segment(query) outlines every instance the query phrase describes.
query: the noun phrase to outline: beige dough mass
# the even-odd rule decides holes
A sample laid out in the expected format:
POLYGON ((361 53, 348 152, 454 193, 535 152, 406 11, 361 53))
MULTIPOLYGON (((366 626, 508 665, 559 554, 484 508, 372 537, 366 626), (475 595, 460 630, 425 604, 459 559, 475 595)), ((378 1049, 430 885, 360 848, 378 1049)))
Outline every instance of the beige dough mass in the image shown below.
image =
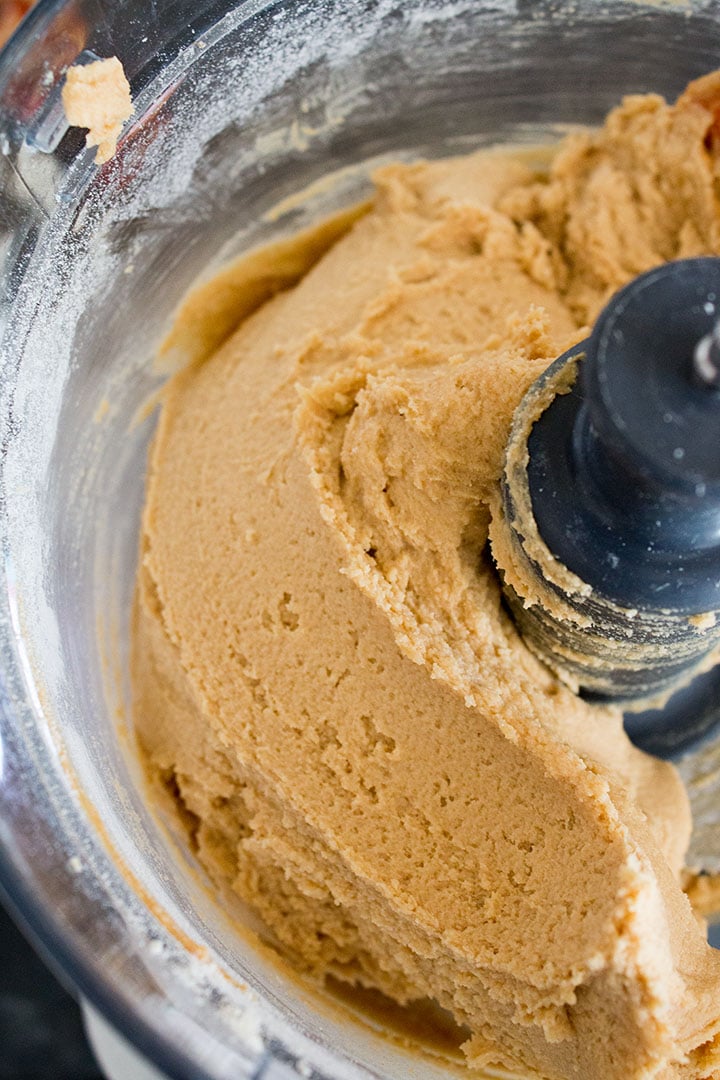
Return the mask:
POLYGON ((97 164, 104 164, 114 155, 123 124, 132 115, 134 111, 128 82, 121 63, 116 56, 82 65, 77 65, 68 69, 62 91, 62 103, 69 125, 87 128, 86 143, 88 147, 97 146, 95 160, 97 164))
POLYGON ((434 998, 469 1032, 463 1049, 471 1066, 501 1065, 559 1080, 622 1080, 720 1077, 720 955, 711 950, 680 884, 690 825, 687 798, 674 768, 641 754, 625 738, 618 711, 584 705, 529 654, 505 612, 488 541, 511 414, 527 388, 555 356, 583 337, 605 299, 629 278, 668 258, 720 252, 720 227, 713 105, 720 81, 713 75, 691 87, 673 108, 656 96, 629 97, 598 133, 580 132, 561 144, 547 176, 538 176, 516 156, 499 152, 381 169, 374 204, 340 237, 320 231, 296 241, 300 281, 263 302, 211 356, 176 375, 168 385, 150 463, 134 634, 135 719, 142 753, 157 787, 170 794, 198 857, 214 879, 255 907, 282 953, 305 972, 378 989, 401 1003, 434 998))

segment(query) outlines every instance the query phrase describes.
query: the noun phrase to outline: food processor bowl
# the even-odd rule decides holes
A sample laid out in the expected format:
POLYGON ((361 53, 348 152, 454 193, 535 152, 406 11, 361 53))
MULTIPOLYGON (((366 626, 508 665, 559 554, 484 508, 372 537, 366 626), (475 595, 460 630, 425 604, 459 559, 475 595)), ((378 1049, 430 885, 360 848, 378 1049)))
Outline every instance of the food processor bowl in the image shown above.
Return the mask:
POLYGON ((440 1054, 409 1050, 372 1016, 360 1022, 291 975, 229 917, 176 835, 151 809, 133 746, 127 670, 128 641, 147 450, 154 426, 153 399, 167 374, 152 358, 187 287, 240 252, 296 230, 368 195, 373 165, 394 158, 459 153, 496 142, 531 144, 558 138, 571 124, 597 124, 624 93, 654 90, 674 98, 689 80, 720 65, 720 4, 567 0, 247 0, 235 4, 200 0, 41 0, 0 57, 0 230, 2 342, 0 516, 3 586, 0 601, 0 881, 14 912, 51 961, 106 1020, 169 1077, 222 1078, 439 1078, 455 1067, 440 1054), (73 61, 118 55, 130 80, 136 110, 110 163, 97 168, 79 130, 67 130, 59 98, 64 71, 73 61))

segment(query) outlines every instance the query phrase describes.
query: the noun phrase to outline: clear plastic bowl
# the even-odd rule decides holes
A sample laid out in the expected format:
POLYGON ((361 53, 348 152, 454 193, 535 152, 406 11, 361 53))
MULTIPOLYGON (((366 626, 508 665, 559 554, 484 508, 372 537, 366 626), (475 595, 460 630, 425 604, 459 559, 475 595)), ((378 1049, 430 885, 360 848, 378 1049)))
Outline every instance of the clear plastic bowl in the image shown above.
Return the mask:
POLYGON ((367 1025, 355 1024, 287 976, 232 927, 147 806, 127 724, 126 648, 147 447, 154 428, 147 401, 163 380, 151 357, 183 292, 196 277, 235 253, 292 230, 366 193, 371 165, 387 157, 458 152, 495 141, 532 142, 559 134, 565 124, 598 122, 624 92, 656 90, 673 98, 689 79, 720 65, 720 4, 584 0, 333 0, 220 3, 207 0, 42 0, 0 57, 0 228, 2 345, 0 519, 4 587, 0 601, 0 877, 12 905, 55 964, 103 1014, 171 1078, 397 1077, 427 1080, 448 1074, 442 1062, 407 1053, 367 1025), (97 170, 79 132, 65 130, 58 95, 64 69, 83 53, 120 57, 131 82, 137 111, 112 162, 97 170), (334 171, 338 182, 273 215, 277 203, 334 171))

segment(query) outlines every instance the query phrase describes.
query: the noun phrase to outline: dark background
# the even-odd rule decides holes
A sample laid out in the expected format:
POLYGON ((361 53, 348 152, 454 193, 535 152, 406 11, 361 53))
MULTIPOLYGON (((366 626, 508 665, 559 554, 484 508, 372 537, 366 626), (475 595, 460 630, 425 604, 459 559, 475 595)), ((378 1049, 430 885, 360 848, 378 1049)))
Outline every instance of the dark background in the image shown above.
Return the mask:
POLYGON ((103 1080, 85 1037, 78 1005, 56 980, 23 937, 5 911, 0 906, 0 1080, 103 1080))

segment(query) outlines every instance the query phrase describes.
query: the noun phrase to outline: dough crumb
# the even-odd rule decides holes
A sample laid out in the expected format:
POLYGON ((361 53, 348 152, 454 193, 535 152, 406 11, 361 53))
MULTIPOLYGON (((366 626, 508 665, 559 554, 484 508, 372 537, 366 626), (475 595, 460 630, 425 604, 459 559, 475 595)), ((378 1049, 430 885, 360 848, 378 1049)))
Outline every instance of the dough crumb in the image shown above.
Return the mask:
POLYGON ((75 65, 68 70, 62 92, 63 106, 69 125, 87 128, 86 146, 97 146, 95 164, 104 164, 114 155, 123 123, 134 113, 129 84, 120 61, 116 56, 83 65, 75 65))

